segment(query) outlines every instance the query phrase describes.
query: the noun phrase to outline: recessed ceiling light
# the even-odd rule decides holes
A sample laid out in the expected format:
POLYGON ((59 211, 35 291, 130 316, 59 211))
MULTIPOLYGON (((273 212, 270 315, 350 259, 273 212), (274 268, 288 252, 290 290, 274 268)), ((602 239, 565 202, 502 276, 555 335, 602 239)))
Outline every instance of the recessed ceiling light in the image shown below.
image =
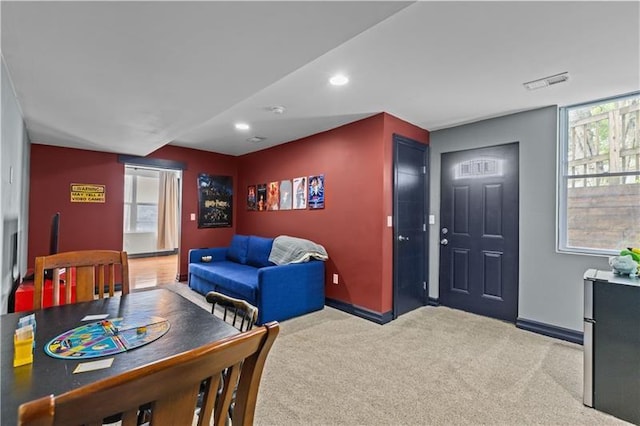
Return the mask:
POLYGON ((345 85, 349 82, 349 78, 346 76, 342 74, 336 74, 329 79, 330 84, 337 86, 345 85))
POLYGON ((569 77, 568 72, 558 74, 554 75, 531 81, 522 84, 529 90, 534 90, 550 86, 556 84, 568 81, 569 77))
POLYGON ((246 130, 250 129, 250 126, 246 123, 245 123, 240 122, 235 124, 235 128, 238 130, 246 130))
POLYGON ((254 136, 247 139, 247 142, 256 143, 262 142, 262 141, 266 140, 266 137, 254 136))

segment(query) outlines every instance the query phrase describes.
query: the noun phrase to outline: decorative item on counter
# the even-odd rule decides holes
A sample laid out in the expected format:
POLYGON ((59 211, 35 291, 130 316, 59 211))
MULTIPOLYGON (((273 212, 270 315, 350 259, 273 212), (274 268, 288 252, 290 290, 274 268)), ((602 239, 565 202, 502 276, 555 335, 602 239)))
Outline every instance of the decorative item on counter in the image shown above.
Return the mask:
POLYGON ((630 250, 623 250, 620 255, 609 258, 609 264, 612 268, 615 274, 624 275, 628 275, 631 277, 635 277, 639 275, 639 264, 634 258, 635 253, 630 250))

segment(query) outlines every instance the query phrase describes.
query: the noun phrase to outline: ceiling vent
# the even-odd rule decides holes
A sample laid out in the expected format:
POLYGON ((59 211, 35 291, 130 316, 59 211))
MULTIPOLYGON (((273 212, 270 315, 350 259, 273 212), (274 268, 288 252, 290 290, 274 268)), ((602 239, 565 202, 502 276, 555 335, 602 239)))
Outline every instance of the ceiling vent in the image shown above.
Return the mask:
POLYGON ((247 139, 247 142, 254 143, 259 143, 267 139, 264 137, 254 136, 247 139))
POLYGON ((540 79, 524 83, 522 84, 529 90, 534 90, 550 86, 556 84, 560 83, 565 82, 569 79, 569 75, 567 71, 562 73, 540 79))
POLYGON ((284 106, 276 105, 278 106, 271 106, 266 108, 266 109, 274 114, 279 115, 285 113, 286 109, 284 106))

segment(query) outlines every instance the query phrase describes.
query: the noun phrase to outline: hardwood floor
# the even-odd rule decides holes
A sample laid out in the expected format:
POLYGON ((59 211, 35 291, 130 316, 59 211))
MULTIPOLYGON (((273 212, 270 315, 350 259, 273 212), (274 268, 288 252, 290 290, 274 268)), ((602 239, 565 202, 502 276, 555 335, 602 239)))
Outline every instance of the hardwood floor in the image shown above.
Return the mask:
POLYGON ((131 258, 128 260, 129 266, 129 273, 131 289, 141 288, 154 286, 161 284, 174 283, 176 280, 178 256, 176 253, 175 255, 141 258, 131 258))

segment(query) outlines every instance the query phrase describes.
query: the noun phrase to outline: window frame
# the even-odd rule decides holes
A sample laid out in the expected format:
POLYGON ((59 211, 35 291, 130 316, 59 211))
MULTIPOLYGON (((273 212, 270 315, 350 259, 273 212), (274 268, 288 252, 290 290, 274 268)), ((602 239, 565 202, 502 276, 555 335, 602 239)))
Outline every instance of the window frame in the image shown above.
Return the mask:
MULTIPOLYGON (((131 190, 131 203, 124 199, 124 205, 129 207, 129 223, 124 223, 123 230, 125 234, 153 233, 157 234, 157 230, 151 231, 141 231, 137 230, 138 220, 138 206, 152 206, 158 209, 158 203, 142 202, 138 202, 137 191, 137 180, 141 175, 134 173, 128 174, 132 177, 131 190), (129 230, 127 230, 127 225, 129 225, 129 230)), ((132 167, 136 170, 140 169, 147 170, 154 172, 156 170, 140 167, 132 167)), ((156 222, 156 228, 157 226, 157 220, 156 222)))
MULTIPOLYGON (((620 95, 608 97, 582 103, 559 107, 558 143, 557 158, 557 189, 556 216, 557 220, 556 233, 556 250, 561 253, 605 256, 617 255, 620 251, 613 249, 609 250, 584 247, 578 247, 568 246, 568 228, 567 207, 568 185, 569 176, 568 172, 569 164, 568 156, 569 152, 569 111, 593 105, 620 101, 628 98, 640 96, 640 90, 620 95)), ((629 176, 640 176, 640 171, 635 172, 614 172, 592 173, 581 175, 581 178, 616 177, 629 176)))

